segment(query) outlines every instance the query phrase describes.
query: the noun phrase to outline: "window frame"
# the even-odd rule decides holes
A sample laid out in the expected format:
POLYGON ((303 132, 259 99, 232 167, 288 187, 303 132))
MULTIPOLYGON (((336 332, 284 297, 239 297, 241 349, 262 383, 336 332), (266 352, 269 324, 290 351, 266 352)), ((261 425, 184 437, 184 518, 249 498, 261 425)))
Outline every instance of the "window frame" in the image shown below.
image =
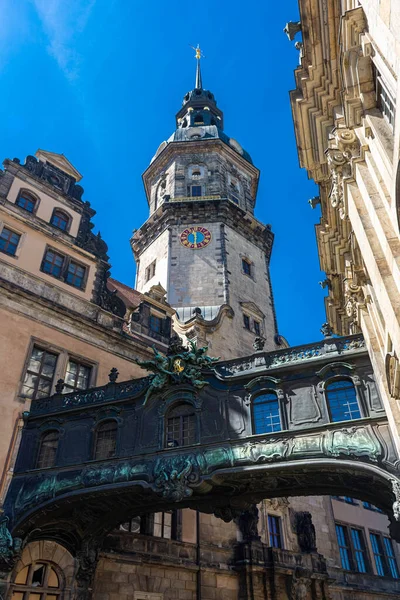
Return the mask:
POLYGON ((118 454, 119 445, 118 447, 119 437, 118 433, 119 431, 119 425, 117 419, 112 417, 107 417, 96 423, 93 433, 93 443, 91 456, 93 460, 98 461, 102 461, 109 460, 116 457, 118 454), (115 425, 114 451, 112 455, 107 457, 98 457, 97 454, 98 450, 99 432, 100 428, 109 423, 114 423, 115 425))
POLYGON ((205 196, 204 191, 204 186, 196 183, 197 184, 190 184, 189 188, 190 192, 190 197, 193 198, 200 198, 205 196), (199 194, 193 194, 193 188, 199 188, 201 193, 199 194))
POLYGON ((71 227, 72 221, 72 216, 66 211, 64 209, 57 206, 53 208, 52 214, 50 219, 49 224, 56 229, 64 233, 69 233, 71 227), (54 224, 53 220, 55 217, 57 212, 64 216, 66 219, 66 228, 64 229, 54 224))
POLYGON ((341 566, 343 570, 354 573, 367 574, 373 574, 372 567, 371 558, 367 541, 366 533, 364 527, 357 525, 343 522, 335 520, 335 525, 336 539, 339 550, 341 566), (338 528, 342 528, 347 542, 347 546, 341 546, 339 541, 338 528), (342 552, 340 548, 346 548, 349 568, 343 566, 342 552), (353 536, 353 530, 358 532, 361 544, 361 548, 356 548, 353 536), (359 569, 358 566, 360 564, 357 558, 358 553, 362 554, 365 571, 359 569))
POLYGON ((287 429, 286 424, 283 413, 281 401, 276 390, 270 389, 266 389, 262 390, 258 390, 251 398, 251 413, 252 435, 273 435, 287 429), (280 429, 278 430, 256 432, 256 422, 255 415, 254 406, 260 406, 264 404, 269 404, 273 400, 263 402, 255 403, 256 399, 269 394, 275 396, 279 414, 279 419, 280 429))
POLYGON ((4 249, 0 248, 0 253, 5 255, 11 258, 17 258, 19 257, 19 253, 21 246, 21 244, 24 234, 13 227, 8 226, 8 224, 4 222, 2 222, 0 228, 0 238, 2 237, 4 229, 5 229, 13 234, 18 236, 18 241, 15 250, 15 252, 11 254, 11 253, 5 251, 4 249))
POLYGON ((395 580, 400 580, 400 572, 398 560, 393 544, 393 540, 389 535, 385 535, 383 532, 371 529, 369 532, 369 536, 374 564, 377 576, 384 577, 395 580), (381 552, 380 554, 377 554, 374 549, 374 545, 372 541, 372 536, 376 536, 381 552), (393 556, 388 556, 384 539, 389 540, 393 556), (381 558, 383 574, 379 573, 376 557, 377 555, 381 558), (389 559, 393 560, 396 569, 397 577, 393 577, 393 573, 389 559))
POLYGON ((377 58, 375 55, 373 62, 373 70, 375 93, 376 106, 385 121, 390 128, 393 133, 395 128, 396 108, 396 95, 395 90, 390 84, 380 64, 377 64, 377 58), (389 119, 388 113, 391 117, 389 119))
POLYGON ((183 401, 174 403, 173 405, 169 406, 164 416, 164 449, 182 448, 192 446, 199 443, 199 437, 198 416, 195 408, 192 403, 184 400, 183 401), (189 443, 182 443, 183 437, 182 437, 184 429, 183 424, 183 418, 186 417, 192 417, 193 428, 194 432, 193 437, 189 443), (179 419, 179 440, 173 439, 169 439, 170 423, 169 423, 171 419, 179 419), (187 407, 187 414, 175 415, 170 415, 175 411, 181 407, 187 407), (173 443, 177 441, 179 442, 177 444, 173 443))
POLYGON ((250 331, 251 331, 251 325, 250 316, 246 313, 243 312, 243 326, 245 330, 250 331), (248 323, 248 327, 247 325, 248 323))
POLYGON ((64 383, 63 394, 80 392, 88 389, 92 387, 93 375, 95 366, 89 362, 73 355, 68 355, 64 371, 64 383), (67 388, 72 386, 66 383, 66 376, 68 368, 70 362, 75 362, 78 366, 78 372, 77 379, 78 381, 80 368, 84 367, 89 369, 88 384, 86 388, 77 388, 76 381, 72 390, 66 391, 67 388))
MULTIPOLYGON (((328 418, 331 423, 335 423, 346 422, 364 418, 367 416, 365 413, 364 407, 358 392, 357 387, 351 377, 339 375, 335 377, 331 378, 324 383, 324 394, 325 402, 328 418), (348 382, 352 386, 359 413, 359 416, 355 418, 351 417, 347 419, 334 419, 332 415, 331 402, 329 396, 330 392, 329 388, 332 384, 336 384, 340 382, 348 382)), ((336 391, 341 391, 346 389, 346 387, 341 388, 336 388, 336 391)), ((347 386, 349 390, 351 386, 347 386)))
POLYGON ((68 255, 49 245, 46 245, 40 267, 40 271, 45 275, 47 275, 64 283, 74 289, 85 292, 89 275, 90 266, 85 263, 81 262, 74 257, 68 255), (44 270, 44 266, 46 261, 47 252, 51 252, 63 258, 63 264, 62 264, 60 276, 54 275, 53 273, 49 273, 44 270), (82 279, 82 283, 81 287, 75 286, 74 284, 67 281, 70 264, 72 263, 84 269, 84 273, 82 279))
POLYGON ((148 326, 149 330, 156 334, 161 335, 162 335, 163 331, 163 319, 159 316, 155 314, 150 312, 148 320, 148 326), (151 326, 152 322, 156 321, 156 319, 159 324, 159 329, 156 329, 151 326))
POLYGON ((42 600, 50 595, 57 597, 57 600, 62 600, 65 590, 65 577, 63 572, 58 565, 50 561, 39 558, 39 559, 32 561, 30 564, 22 566, 20 570, 14 573, 13 579, 10 586, 10 596, 6 596, 11 600, 13 599, 15 593, 23 593, 23 600, 28 600, 31 593, 40 594, 40 600, 42 600), (40 586, 32 584, 34 569, 35 565, 42 565, 46 567, 44 577, 44 585, 40 586), (50 570, 54 571, 58 579, 58 587, 48 586, 50 570), (27 575, 25 584, 17 583, 15 581, 19 575, 27 566, 28 568, 27 575))
POLYGON ((253 264, 248 258, 244 257, 242 257, 241 262, 242 260, 241 269, 243 274, 251 278, 253 277, 253 264))
POLYGON ((283 527, 282 516, 271 513, 267 513, 267 519, 268 539, 268 543, 269 547, 273 548, 284 549, 285 547, 283 532, 283 527), (271 532, 271 527, 270 520, 277 523, 279 532, 271 532), (271 543, 271 537, 277 537, 280 543, 277 545, 271 543))
MULTIPOLYGON (((21 376, 19 398, 27 398, 32 401, 40 399, 37 395, 41 374, 41 369, 36 373, 32 371, 29 371, 29 364, 32 358, 33 352, 35 348, 49 354, 55 355, 56 357, 55 365, 53 375, 50 384, 50 390, 48 396, 41 396, 44 398, 52 395, 53 390, 59 366, 60 356, 60 351, 57 349, 52 347, 45 343, 42 343, 40 340, 32 339, 29 345, 27 354, 21 376), (38 375, 38 381, 35 385, 32 398, 22 391, 25 384, 25 379, 28 372, 34 375, 38 375)), ((43 357, 41 360, 41 367, 43 364, 43 357)), ((44 379, 49 379, 51 378, 44 377, 44 379)))
POLYGON ((38 195, 26 188, 21 188, 18 193, 16 198, 14 204, 20 208, 25 212, 29 214, 36 215, 38 207, 40 203, 40 199, 38 195), (29 197, 27 199, 34 203, 32 212, 19 204, 19 200, 25 195, 29 197))
POLYGON ((53 427, 42 432, 41 433, 36 454, 35 464, 34 468, 39 470, 45 469, 49 469, 53 468, 57 465, 57 461, 59 452, 61 433, 59 429, 53 427), (51 464, 39 464, 42 457, 41 454, 44 447, 44 442, 46 437, 50 436, 52 433, 57 435, 55 451, 53 455, 53 460, 51 464))

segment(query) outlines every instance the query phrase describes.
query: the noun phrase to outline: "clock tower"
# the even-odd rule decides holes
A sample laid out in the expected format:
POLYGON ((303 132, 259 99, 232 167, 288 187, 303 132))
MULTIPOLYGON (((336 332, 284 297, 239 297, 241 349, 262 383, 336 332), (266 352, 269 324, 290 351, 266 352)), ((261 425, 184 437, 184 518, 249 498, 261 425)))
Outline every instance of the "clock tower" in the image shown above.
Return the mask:
POLYGON ((250 156, 237 141, 224 132, 223 112, 218 108, 213 94, 203 88, 200 67, 200 52, 196 51, 197 65, 195 87, 184 96, 182 106, 176 116, 176 129, 169 139, 161 143, 143 177, 150 213, 148 220, 135 233, 131 241, 137 268, 136 288, 141 292, 146 292, 159 283, 167 292, 167 300, 176 310, 174 329, 181 336, 196 340, 199 344, 208 345, 212 354, 227 358, 252 354, 255 338, 264 338, 266 350, 273 350, 279 343, 270 281, 269 266, 273 237, 270 226, 262 223, 254 217, 259 171, 253 164, 250 156))

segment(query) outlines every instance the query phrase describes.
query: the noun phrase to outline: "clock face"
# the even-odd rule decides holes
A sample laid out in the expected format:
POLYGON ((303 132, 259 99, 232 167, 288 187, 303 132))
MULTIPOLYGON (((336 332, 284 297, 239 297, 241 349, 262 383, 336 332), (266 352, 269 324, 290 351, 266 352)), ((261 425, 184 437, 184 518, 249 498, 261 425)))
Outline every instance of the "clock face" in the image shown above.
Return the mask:
POLYGON ((211 240, 211 233, 206 228, 199 226, 194 226, 186 229, 181 233, 180 238, 181 244, 189 248, 194 249, 199 249, 203 248, 209 244, 211 240))

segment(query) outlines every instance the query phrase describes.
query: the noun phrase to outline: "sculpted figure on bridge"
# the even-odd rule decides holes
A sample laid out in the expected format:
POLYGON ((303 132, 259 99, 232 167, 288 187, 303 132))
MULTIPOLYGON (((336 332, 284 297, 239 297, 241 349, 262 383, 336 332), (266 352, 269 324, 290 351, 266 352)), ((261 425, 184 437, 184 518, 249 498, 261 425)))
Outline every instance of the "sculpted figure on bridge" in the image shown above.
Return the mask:
POLYGON ((201 369, 209 367, 220 358, 213 358, 206 355, 207 347, 198 348, 195 342, 189 341, 189 347, 184 347, 181 340, 178 336, 172 336, 167 356, 162 356, 153 344, 154 360, 142 361, 136 359, 136 363, 143 368, 154 372, 145 396, 144 405, 153 393, 162 389, 167 385, 183 383, 189 383, 200 390, 207 383, 204 379, 201 369))

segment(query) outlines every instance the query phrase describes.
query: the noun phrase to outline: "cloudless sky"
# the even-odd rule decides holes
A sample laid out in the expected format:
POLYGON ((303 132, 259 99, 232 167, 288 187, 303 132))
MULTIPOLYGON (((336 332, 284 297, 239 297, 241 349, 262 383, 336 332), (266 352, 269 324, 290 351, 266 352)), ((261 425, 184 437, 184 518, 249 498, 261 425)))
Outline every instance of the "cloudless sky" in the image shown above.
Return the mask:
POLYGON ((314 227, 319 218, 319 208, 312 210, 306 201, 318 193, 305 171, 299 169, 288 91, 294 88, 293 71, 298 64, 298 52, 282 31, 286 21, 298 19, 297 1, 243 0, 204 0, 200 2, 152 0, 0 0, 0 158, 24 158, 39 148, 64 154, 83 175, 84 197, 97 212, 95 223, 109 247, 113 277, 133 286, 135 269, 129 243, 130 234, 148 218, 148 211, 141 177, 160 143, 172 134, 175 123, 174 117, 186 92, 194 87, 195 64, 194 53, 190 46, 200 44, 206 56, 202 63, 203 85, 215 94, 219 107, 224 111, 225 131, 250 153, 261 174, 256 210, 257 219, 271 224, 275 235, 271 271, 279 329, 292 345, 321 339, 320 327, 325 318, 323 292, 318 283, 324 276, 319 269, 314 227))

